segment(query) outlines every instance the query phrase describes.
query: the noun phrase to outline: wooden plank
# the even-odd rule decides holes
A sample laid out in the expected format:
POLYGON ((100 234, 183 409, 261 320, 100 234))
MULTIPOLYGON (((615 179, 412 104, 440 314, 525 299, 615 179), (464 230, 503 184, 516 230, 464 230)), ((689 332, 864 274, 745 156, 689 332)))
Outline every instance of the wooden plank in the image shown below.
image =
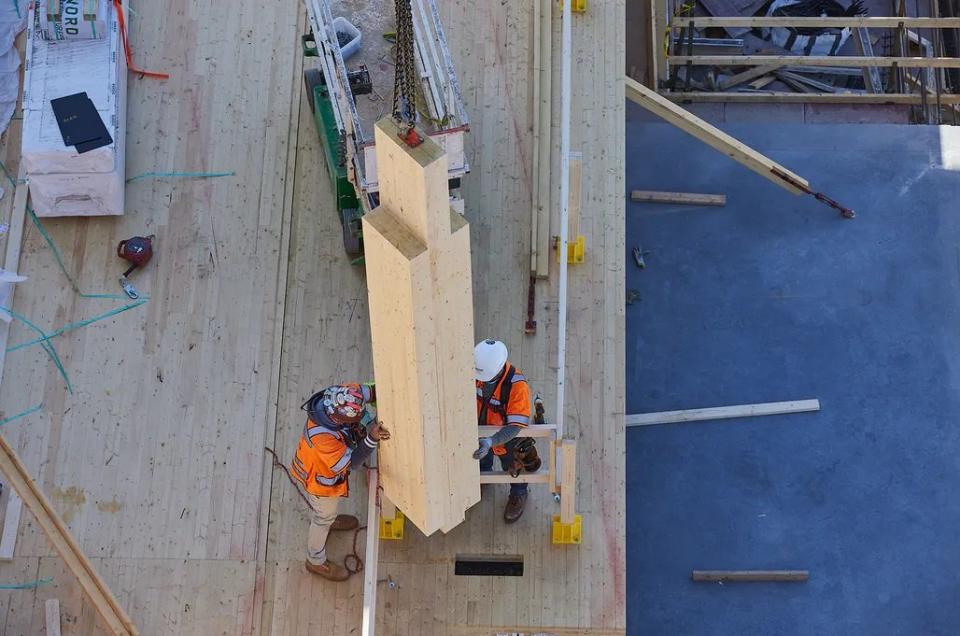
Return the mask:
POLYGON ((3 269, 14 272, 18 272, 25 221, 26 209, 28 194, 28 184, 23 182, 24 174, 22 169, 19 174, 14 196, 11 220, 8 230, 7 247, 4 259, 3 269))
POLYGON ((809 580, 809 571, 805 570, 715 570, 711 571, 703 570, 693 570, 692 575, 693 581, 702 582, 802 582, 809 580))
POLYGON ((541 4, 540 0, 533 0, 532 4, 533 14, 532 24, 533 42, 533 58, 531 83, 532 87, 532 151, 531 208, 531 239, 530 248, 531 272, 535 272, 536 268, 538 248, 538 229, 540 202, 539 186, 540 162, 541 149, 540 144, 540 99, 542 63, 541 59, 542 53, 541 4))
MULTIPOLYGON (((14 197, 3 265, 3 269, 16 273, 19 271, 28 196, 28 184, 23 182, 24 170, 20 167, 14 197)), ((13 560, 22 510, 22 500, 15 490, 9 489, 2 533, 0 537, 0 562, 13 560)), ((10 325, 6 322, 0 322, 0 384, 4 374, 6 348, 10 325)), ((13 285, 3 306, 6 309, 12 309, 17 284, 13 285)))
POLYGON ((760 89, 776 80, 776 77, 773 75, 768 75, 754 80, 747 85, 756 90, 760 89))
POLYGON ((726 203, 726 196, 721 194, 708 194, 677 192, 634 190, 631 193, 631 200, 641 202, 664 203, 671 203, 691 205, 724 206, 726 203))
POLYGON ((773 66, 758 66, 739 73, 723 80, 719 84, 719 91, 725 91, 741 84, 774 72, 779 67, 773 66))
POLYGON ((376 145, 380 191, 380 207, 363 217, 370 324, 379 416, 392 433, 391 440, 380 447, 380 476, 384 493, 425 535, 451 528, 464 520, 465 511, 479 500, 478 465, 471 455, 476 446, 473 368, 473 316, 469 227, 464 219, 450 208, 447 198, 447 160, 441 148, 428 137, 414 149, 401 141, 397 123, 389 116, 376 124, 376 145))
POLYGON ((710 66, 751 66, 755 65, 784 66, 788 65, 826 67, 836 66, 881 67, 930 68, 960 68, 960 58, 942 57, 875 57, 853 56, 804 56, 782 55, 709 55, 695 56, 674 56, 669 59, 669 65, 680 66, 687 64, 710 66))
POLYGON ((547 278, 549 271, 550 243, 551 239, 550 222, 553 190, 552 183, 553 140, 552 131, 552 105, 553 101, 552 86, 553 62, 552 44, 553 40, 552 13, 554 3, 550 0, 534 0, 541 3, 540 16, 540 59, 538 116, 539 130, 539 145, 538 174, 534 175, 538 182, 537 191, 538 195, 536 233, 536 257, 531 264, 531 272, 539 278, 547 278))
POLYGON ((792 78, 786 76, 782 73, 778 72, 775 75, 776 79, 780 81, 798 93, 806 93, 813 94, 817 92, 807 85, 799 82, 792 78))
POLYGON ((524 472, 519 473, 517 477, 512 477, 509 472, 503 471, 480 472, 480 484, 500 484, 517 483, 540 484, 545 484, 549 483, 549 471, 545 470, 532 473, 524 472))
POLYGON ((755 172, 794 194, 802 194, 807 191, 793 183, 799 184, 808 189, 809 183, 804 179, 703 120, 697 117, 658 94, 625 76, 626 97, 635 102, 755 172), (785 175, 789 179, 784 179, 781 175, 785 175))
MULTIPOLYGON (((2 268, 10 272, 19 273, 20 261, 25 223, 28 192, 28 184, 23 182, 24 171, 21 167, 15 191, 13 204, 6 242, 6 248, 2 268)), ((7 340, 10 326, 8 322, 0 321, 0 384, 2 382, 7 340)), ((17 284, 13 284, 3 308, 12 310, 17 284)))
MULTIPOLYGON (((919 94, 901 93, 874 94, 868 93, 794 93, 757 91, 759 92, 662 92, 664 98, 675 102, 708 103, 712 102, 731 103, 816 103, 839 104, 920 104, 922 99, 919 94)), ((960 104, 960 95, 950 94, 941 94, 941 102, 946 105, 960 104)))
POLYGON ((560 444, 560 466, 561 480, 560 489, 561 493, 560 510, 560 522, 568 524, 573 522, 576 510, 576 489, 577 485, 576 474, 576 441, 568 439, 563 439, 560 444))
POLYGON ((554 494, 559 493, 559 483, 557 467, 558 461, 558 449, 556 438, 550 438, 548 445, 548 483, 550 487, 550 492, 554 494))
POLYGON ((694 17, 671 17, 671 26, 677 28, 694 24, 697 28, 714 27, 791 27, 824 28, 828 27, 841 28, 846 27, 855 28, 859 27, 876 28, 895 28, 901 25, 914 28, 960 28, 960 18, 889 17, 774 17, 770 16, 750 17, 725 17, 698 16, 694 17))
POLYGON ((2 535, 0 538, 0 561, 8 562, 13 559, 22 510, 22 500, 14 490, 10 488, 4 520, 2 535))
MULTIPOLYGON (((556 425, 552 424, 544 424, 542 425, 531 425, 522 430, 518 437, 543 438, 553 438, 556 434, 556 425)), ((496 426, 478 426, 478 437, 488 437, 496 433, 502 427, 496 426)))
POLYGON ((819 400, 815 399, 802 400, 717 407, 626 415, 625 420, 625 426, 641 426, 746 417, 808 412, 820 410, 819 400))
POLYGON ((797 84, 803 89, 803 92, 812 93, 818 92, 823 93, 835 93, 839 90, 833 86, 806 76, 802 74, 790 72, 785 70, 780 70, 775 73, 782 81, 788 80, 797 84))
POLYGON ((45 624, 46 636, 61 636, 61 620, 59 599, 53 598, 45 601, 45 624))
POLYGON ((0 434, 0 469, 8 481, 19 494, 54 548, 74 575, 96 609, 109 631, 116 635, 131 636, 138 634, 137 629, 84 555, 59 516, 31 478, 14 450, 4 437, 0 434))
POLYGON ((379 509, 377 505, 377 493, 379 485, 378 469, 368 469, 368 496, 366 526, 367 526, 365 555, 364 564, 363 602, 361 632, 362 636, 374 636, 376 625, 377 593, 379 550, 379 509))
POLYGON ((655 91, 659 88, 661 73, 666 70, 666 66, 663 60, 664 56, 662 47, 664 28, 664 15, 666 7, 659 7, 660 3, 665 5, 665 0, 650 0, 651 49, 650 50, 651 55, 649 64, 651 73, 650 78, 650 85, 655 91))
POLYGON ((582 202, 582 154, 579 152, 571 152, 569 161, 568 216, 568 233, 571 242, 576 240, 576 238, 580 233, 580 226, 582 202))

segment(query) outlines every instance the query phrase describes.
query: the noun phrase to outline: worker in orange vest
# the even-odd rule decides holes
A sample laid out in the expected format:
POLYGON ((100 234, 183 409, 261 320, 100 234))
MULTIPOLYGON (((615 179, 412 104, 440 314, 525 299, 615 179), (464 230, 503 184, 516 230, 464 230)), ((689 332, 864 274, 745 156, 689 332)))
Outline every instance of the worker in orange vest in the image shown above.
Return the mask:
MULTIPOLYGON (((478 424, 502 427, 494 435, 480 439, 474 458, 480 460, 480 469, 485 472, 493 470, 493 455, 498 455, 503 471, 509 471, 514 463, 514 451, 519 440, 515 438, 529 423, 531 412, 531 400, 529 386, 519 369, 508 362, 508 352, 504 343, 488 339, 477 344, 475 348, 475 365, 478 424)), ((512 483, 503 518, 508 523, 513 523, 521 517, 526 503, 528 492, 527 483, 512 483)))
POLYGON ((325 547, 329 531, 355 530, 360 523, 353 515, 337 515, 339 498, 349 496, 349 475, 352 465, 360 466, 378 446, 379 441, 389 439, 389 433, 374 418, 373 425, 365 430, 361 423, 369 406, 376 402, 375 387, 372 383, 336 385, 315 393, 300 407, 309 413, 289 472, 302 489, 312 509, 312 514, 307 543, 307 556, 305 566, 308 571, 334 581, 344 581, 350 576, 346 568, 327 559, 325 547))

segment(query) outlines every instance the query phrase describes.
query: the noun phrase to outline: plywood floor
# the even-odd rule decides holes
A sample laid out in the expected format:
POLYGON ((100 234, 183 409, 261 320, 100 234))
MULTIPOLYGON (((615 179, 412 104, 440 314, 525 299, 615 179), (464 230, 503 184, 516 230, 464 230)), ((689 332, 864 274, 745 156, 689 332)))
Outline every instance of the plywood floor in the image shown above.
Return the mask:
MULTIPOLYGON (((54 340, 74 387, 72 394, 38 347, 9 353, 0 394, 0 413, 13 414, 42 401, 43 411, 6 426, 5 432, 143 634, 349 634, 360 624, 361 580, 335 586, 305 575, 302 566, 307 516, 289 483, 264 460, 264 444, 288 457, 303 425, 299 404, 316 388, 339 380, 370 378, 371 366, 363 273, 344 258, 321 153, 302 89, 299 35, 307 29, 301 4, 288 0, 266 9, 250 0, 224 5, 174 0, 166 5, 135 5, 131 26, 137 62, 173 74, 166 83, 130 77, 127 176, 153 171, 234 170, 236 176, 205 181, 145 179, 127 185, 128 214, 120 219, 52 220, 44 224, 85 293, 116 293, 121 263, 113 254, 117 240, 136 234, 157 234, 156 261, 133 278, 150 302, 54 340)), ((493 634, 500 628, 545 628, 554 633, 623 633, 624 621, 623 92, 624 3, 596 4, 575 22, 573 149, 584 154, 583 232, 587 238, 587 263, 571 270, 568 339, 568 431, 579 440, 579 506, 586 538, 580 547, 551 546, 548 519, 558 506, 536 487, 522 521, 508 528, 500 521, 507 488, 491 488, 463 524, 448 535, 426 539, 408 527, 407 539, 382 549, 380 576, 397 584, 380 586, 380 634, 493 634), (524 553, 527 575, 517 579, 459 578, 451 573, 456 552, 524 553)), ((473 237, 477 337, 500 337, 552 412, 555 386, 555 274, 538 288, 538 335, 524 337, 528 259, 531 146, 530 11, 518 3, 476 3, 444 2, 443 19, 471 118, 469 157, 474 170, 463 185, 473 237)), ((26 512, 14 562, 0 565, 0 584, 55 577, 51 585, 3 594, 2 634, 42 634, 43 600, 60 597, 66 635, 95 633, 97 617, 26 512)), ((48 330, 107 311, 124 301, 80 298, 69 286, 39 232, 28 227, 20 270, 31 278, 17 293, 15 309, 48 330)), ((362 511, 366 496, 361 472, 344 509, 362 511)), ((339 535, 330 542, 332 556, 345 555, 351 538, 339 535)), ((9 342, 23 342, 31 333, 16 324, 9 342)))

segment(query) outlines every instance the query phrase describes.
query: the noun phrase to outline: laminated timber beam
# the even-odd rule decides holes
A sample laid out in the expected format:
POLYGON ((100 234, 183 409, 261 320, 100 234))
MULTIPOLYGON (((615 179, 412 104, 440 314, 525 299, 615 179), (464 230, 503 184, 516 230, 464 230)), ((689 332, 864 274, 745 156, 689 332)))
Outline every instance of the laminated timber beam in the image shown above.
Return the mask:
POLYGON ((729 157, 751 170, 794 194, 804 194, 810 192, 809 184, 806 180, 712 125, 630 78, 625 76, 626 97, 729 157))
POLYGON ((451 529, 464 520, 466 510, 479 501, 479 464, 471 457, 476 445, 475 390, 473 376, 473 310, 469 226, 462 216, 450 208, 446 154, 428 135, 419 146, 409 147, 400 137, 400 128, 390 116, 376 123, 375 141, 380 189, 380 206, 362 217, 378 417, 392 437, 379 448, 379 475, 383 493, 426 535, 451 529))

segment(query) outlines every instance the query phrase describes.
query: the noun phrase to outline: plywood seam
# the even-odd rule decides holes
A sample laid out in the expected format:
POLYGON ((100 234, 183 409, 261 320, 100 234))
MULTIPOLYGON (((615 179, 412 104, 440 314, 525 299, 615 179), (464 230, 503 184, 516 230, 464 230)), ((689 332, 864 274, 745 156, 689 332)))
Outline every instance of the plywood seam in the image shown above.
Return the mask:
MULTIPOLYGON (((275 323, 272 349, 274 353, 271 374, 264 438, 276 449, 283 353, 283 342, 286 329, 286 300, 290 282, 290 262, 289 255, 292 240, 293 204, 296 182, 301 113, 304 87, 301 80, 303 65, 303 56, 295 52, 292 77, 291 102, 289 110, 290 121, 288 126, 286 163, 281 226, 279 262, 277 276, 277 294, 281 297, 274 317, 275 323)), ((261 485, 261 513, 257 530, 256 563, 250 625, 254 633, 263 633, 263 622, 273 618, 266 613, 265 602, 267 597, 266 572, 267 557, 270 550, 269 531, 274 489, 274 470, 272 458, 264 455, 261 485)), ((297 21, 297 33, 302 33, 306 23, 306 10, 301 7, 297 21)))

